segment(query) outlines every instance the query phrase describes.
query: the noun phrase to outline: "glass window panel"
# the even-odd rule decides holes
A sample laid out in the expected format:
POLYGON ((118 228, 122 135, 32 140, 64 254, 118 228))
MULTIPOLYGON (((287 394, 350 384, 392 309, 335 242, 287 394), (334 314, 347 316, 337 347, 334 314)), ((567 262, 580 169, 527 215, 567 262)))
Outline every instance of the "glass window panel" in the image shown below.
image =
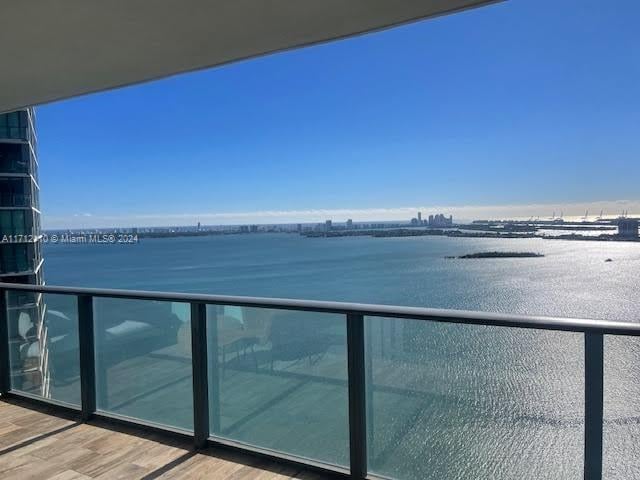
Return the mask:
POLYGON ((7 114, 7 118, 8 124, 11 127, 18 127, 20 124, 20 116, 19 112, 12 112, 7 114))
POLYGON ((337 465, 347 466, 349 461, 348 446, 348 402, 345 316, 269 309, 210 306, 208 310, 208 338, 210 402, 210 432, 214 435, 269 449, 337 465))
POLYGON ((29 152, 24 145, 14 144, 0 143, 0 172, 7 173, 28 173, 28 168, 29 152))
POLYGON ((76 297, 71 295, 37 294, 27 292, 9 291, 7 296, 10 346, 11 381, 12 389, 73 404, 80 406, 79 357, 78 325, 76 297))
POLYGON ((16 271, 20 272, 30 270, 29 259, 29 245, 25 244, 18 244, 14 245, 15 249, 16 271))
POLYGON ((23 210, 12 211, 13 229, 14 234, 26 234, 27 232, 25 217, 25 211, 23 210))
POLYGON ((11 211, 7 210, 0 210, 0 235, 4 236, 5 235, 12 235, 12 220, 11 211))
POLYGON ((192 365, 189 307, 183 303, 96 298, 94 305, 97 409, 152 422, 189 430, 193 429, 192 365))
POLYGON ((478 478, 501 480, 520 478, 551 479, 580 479, 583 470, 584 384, 583 335, 577 334, 367 317, 365 326, 367 393, 368 459, 370 472, 399 479, 440 480, 478 478))
POLYGON ((14 273, 28 270, 29 265, 28 256, 28 244, 6 244, 0 244, 0 273, 14 273))
POLYGON ((604 402, 603 443, 603 478, 607 480, 623 480, 640 478, 640 371, 637 366, 640 358, 640 338, 604 335, 604 402))

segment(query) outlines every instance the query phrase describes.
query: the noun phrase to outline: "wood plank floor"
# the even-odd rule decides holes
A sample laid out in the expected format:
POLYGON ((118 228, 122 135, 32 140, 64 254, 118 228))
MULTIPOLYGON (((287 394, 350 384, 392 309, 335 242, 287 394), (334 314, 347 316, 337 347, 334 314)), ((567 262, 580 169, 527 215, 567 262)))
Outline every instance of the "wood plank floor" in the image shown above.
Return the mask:
POLYGON ((44 407, 36 407, 12 398, 0 400, 0 477, 4 480, 81 480, 92 479, 125 480, 180 479, 194 479, 207 478, 240 480, 244 479, 277 480, 291 478, 306 480, 315 480, 328 477, 302 470, 235 453, 211 449, 196 453, 191 448, 188 441, 128 427, 115 427, 109 423, 96 420, 89 423, 81 423, 76 419, 44 407))

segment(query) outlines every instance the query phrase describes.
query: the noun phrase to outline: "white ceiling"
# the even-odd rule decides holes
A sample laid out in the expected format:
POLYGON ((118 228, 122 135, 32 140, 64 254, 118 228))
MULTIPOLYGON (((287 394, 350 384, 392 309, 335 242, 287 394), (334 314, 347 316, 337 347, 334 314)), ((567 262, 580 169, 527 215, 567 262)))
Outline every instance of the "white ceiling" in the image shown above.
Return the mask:
POLYGON ((0 112, 164 77, 178 73, 210 67, 273 52, 340 38, 492 2, 488 0, 8 0, 0 5, 0 112))

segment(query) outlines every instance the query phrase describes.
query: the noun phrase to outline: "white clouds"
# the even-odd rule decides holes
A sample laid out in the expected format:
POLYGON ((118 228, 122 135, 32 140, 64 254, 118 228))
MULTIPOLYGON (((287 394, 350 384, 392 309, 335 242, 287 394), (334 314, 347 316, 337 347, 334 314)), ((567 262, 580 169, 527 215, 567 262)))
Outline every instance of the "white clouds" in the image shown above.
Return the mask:
POLYGON ((416 211, 423 211, 423 216, 433 213, 452 214, 457 221, 467 221, 484 218, 510 218, 551 217, 554 211, 558 216, 562 211, 565 217, 583 217, 587 209, 592 219, 603 211, 605 216, 617 216, 624 210, 628 210, 631 215, 640 215, 640 200, 617 200, 563 204, 485 205, 481 206, 475 205, 456 206, 430 205, 390 208, 346 209, 319 209, 278 211, 272 210, 244 212, 213 212, 170 214, 99 215, 86 213, 57 216, 43 215, 43 227, 49 229, 107 227, 196 225, 199 221, 204 225, 218 224, 225 225, 257 223, 267 224, 321 222, 328 218, 338 222, 351 218, 355 221, 380 221, 407 220, 416 215, 416 211))

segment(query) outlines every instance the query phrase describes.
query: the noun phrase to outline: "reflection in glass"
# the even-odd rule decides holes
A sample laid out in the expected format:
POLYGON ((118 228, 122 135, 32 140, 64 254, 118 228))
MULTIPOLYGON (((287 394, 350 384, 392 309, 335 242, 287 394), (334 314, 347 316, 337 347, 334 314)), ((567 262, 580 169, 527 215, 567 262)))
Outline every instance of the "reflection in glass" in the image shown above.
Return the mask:
POLYGON ((42 294, 27 292, 9 291, 7 299, 8 309, 8 326, 10 342, 11 383, 12 389, 77 405, 80 403, 78 322, 76 297, 71 295, 42 294))
POLYGON ((188 304, 155 301, 94 298, 94 325, 96 372, 96 409, 183 429, 193 430, 192 364, 190 326, 190 313, 188 304))
POLYGON ((30 158, 30 154, 28 145, 22 144, 0 143, 0 172, 7 173, 30 173, 29 162, 30 158))
POLYGON ((337 465, 348 466, 348 406, 346 340, 346 321, 343 315, 323 314, 267 309, 209 306, 208 311, 208 343, 210 386, 210 427, 212 434, 261 447, 337 465))
POLYGON ((485 478, 504 480, 517 478, 558 479, 581 478, 583 465, 584 391, 583 335, 579 334, 367 317, 365 323, 368 445, 369 471, 398 479, 452 479, 485 478))

